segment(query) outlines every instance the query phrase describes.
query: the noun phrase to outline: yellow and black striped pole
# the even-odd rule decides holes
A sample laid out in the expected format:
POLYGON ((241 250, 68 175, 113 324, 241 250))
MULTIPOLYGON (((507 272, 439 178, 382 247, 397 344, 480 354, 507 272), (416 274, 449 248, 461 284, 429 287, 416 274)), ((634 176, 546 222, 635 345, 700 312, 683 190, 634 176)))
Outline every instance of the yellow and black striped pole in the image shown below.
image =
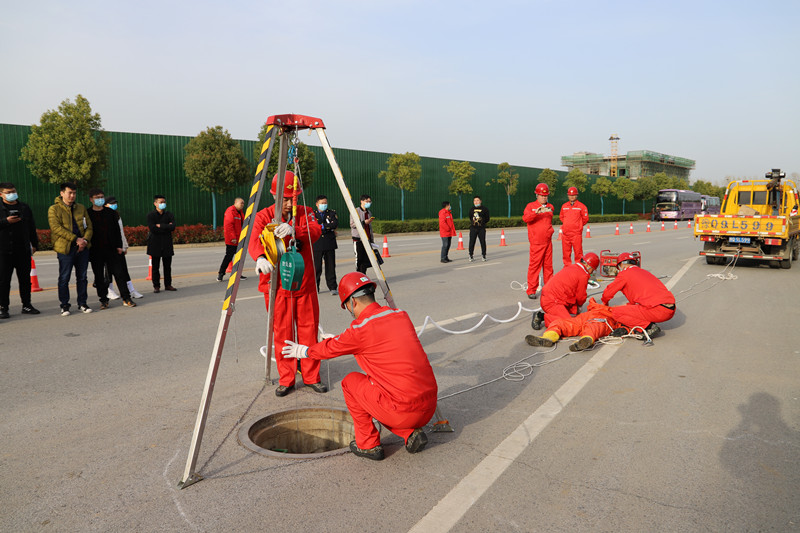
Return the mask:
MULTIPOLYGON (((256 211, 264 185, 268 181, 267 168, 279 127, 274 125, 268 125, 266 139, 262 147, 257 169, 251 189, 233 263, 232 270, 222 307, 222 312, 199 410, 197 417, 185 470, 178 487, 182 489, 202 479, 194 470, 196 466, 205 425, 230 319, 234 311, 234 305, 244 262, 243 258, 247 251, 252 232, 256 211)), ((271 362, 267 357, 267 366, 271 362)))

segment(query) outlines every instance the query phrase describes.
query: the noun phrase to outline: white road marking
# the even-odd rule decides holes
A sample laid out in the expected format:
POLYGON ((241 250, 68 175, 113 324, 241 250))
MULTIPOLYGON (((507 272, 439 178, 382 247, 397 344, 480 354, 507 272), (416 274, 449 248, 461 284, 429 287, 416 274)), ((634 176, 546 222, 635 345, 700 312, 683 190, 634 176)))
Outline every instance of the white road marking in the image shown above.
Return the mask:
POLYGON ((637 246, 646 244, 650 244, 652 242, 650 241, 644 241, 642 242, 632 243, 633 246, 637 246))
POLYGON ((503 264, 503 262, 501 261, 495 261, 490 263, 488 261, 484 263, 459 267, 454 268, 454 270, 459 270, 473 268, 488 266, 493 265, 503 264))
MULTIPOLYGON (((451 530, 455 525, 516 459, 555 418, 612 357, 621 345, 605 345, 549 398, 491 452, 423 517, 410 529, 408 533, 437 532, 446 532, 451 530)), ((671 289, 689 269, 700 256, 696 256, 688 261, 669 281, 667 288, 671 289)))
POLYGON ((690 238, 690 236, 683 236, 685 237, 679 237, 675 239, 677 240, 681 240, 690 238))

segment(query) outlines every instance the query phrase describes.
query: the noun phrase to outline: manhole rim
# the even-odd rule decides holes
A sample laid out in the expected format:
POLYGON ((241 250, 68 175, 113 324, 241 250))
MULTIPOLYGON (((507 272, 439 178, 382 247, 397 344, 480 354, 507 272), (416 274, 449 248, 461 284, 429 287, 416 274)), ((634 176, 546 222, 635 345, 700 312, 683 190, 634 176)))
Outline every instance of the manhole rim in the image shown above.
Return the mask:
POLYGON ((293 411, 316 410, 322 409, 326 410, 339 412, 349 416, 349 409, 338 407, 326 407, 309 405, 276 410, 253 418, 242 424, 237 433, 237 440, 240 445, 257 454, 270 457, 293 460, 313 459, 338 455, 350 452, 349 445, 344 447, 324 452, 312 453, 289 453, 277 452, 263 448, 257 445, 250 439, 249 432, 252 427, 260 421, 271 416, 293 411))

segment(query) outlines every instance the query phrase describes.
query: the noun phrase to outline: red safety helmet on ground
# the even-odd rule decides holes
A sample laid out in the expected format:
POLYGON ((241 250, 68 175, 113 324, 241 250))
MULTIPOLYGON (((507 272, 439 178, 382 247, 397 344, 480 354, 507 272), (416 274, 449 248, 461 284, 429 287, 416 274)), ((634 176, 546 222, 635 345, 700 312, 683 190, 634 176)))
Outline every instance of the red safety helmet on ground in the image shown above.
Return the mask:
POLYGON ((591 252, 584 255, 581 261, 585 263, 588 266, 592 268, 592 270, 596 270, 600 264, 600 260, 597 254, 591 252))
POLYGON ((575 187, 570 187, 567 192, 568 195, 573 195, 577 196, 579 193, 578 189, 575 187))
POLYGON ((618 256, 617 261, 617 266, 625 262, 628 262, 632 264, 638 264, 638 258, 627 252, 623 252, 618 256))
MULTIPOLYGON (((284 198, 293 196, 295 193, 295 174, 287 169, 284 180, 284 198)), ((270 192, 273 195, 277 195, 276 189, 277 191, 278 174, 276 173, 272 181, 270 192)), ((299 178, 297 181, 297 195, 302 191, 302 184, 299 178)))
MULTIPOLYGON (((345 309, 345 303, 358 291, 367 287, 371 287, 373 293, 377 285, 375 282, 369 279, 366 275, 359 272, 350 272, 341 278, 338 289, 341 302, 341 307, 345 309)), ((369 293, 368 289, 365 293, 369 293)))
POLYGON ((536 187, 535 189, 535 193, 539 195, 548 196, 549 194, 549 188, 547 184, 543 183, 539 183, 536 187))

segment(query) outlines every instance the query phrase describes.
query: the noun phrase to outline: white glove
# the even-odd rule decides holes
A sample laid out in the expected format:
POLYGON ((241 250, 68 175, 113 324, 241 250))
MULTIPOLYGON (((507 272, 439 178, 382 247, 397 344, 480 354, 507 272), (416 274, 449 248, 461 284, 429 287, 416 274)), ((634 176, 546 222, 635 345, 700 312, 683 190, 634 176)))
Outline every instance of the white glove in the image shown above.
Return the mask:
POLYGON ((294 235, 294 228, 288 223, 285 222, 280 224, 276 229, 275 227, 274 233, 275 237, 279 238, 283 238, 290 235, 294 235))
POLYGON ((371 245, 372 249, 376 251, 380 251, 380 247, 376 244, 375 243, 371 243, 371 245))
POLYGON ((262 256, 257 258, 255 270, 256 274, 270 275, 274 268, 274 266, 264 257, 262 256))
POLYGON ((281 351, 283 356, 289 358, 301 359, 307 357, 308 346, 296 343, 290 340, 285 340, 285 345, 281 351))

